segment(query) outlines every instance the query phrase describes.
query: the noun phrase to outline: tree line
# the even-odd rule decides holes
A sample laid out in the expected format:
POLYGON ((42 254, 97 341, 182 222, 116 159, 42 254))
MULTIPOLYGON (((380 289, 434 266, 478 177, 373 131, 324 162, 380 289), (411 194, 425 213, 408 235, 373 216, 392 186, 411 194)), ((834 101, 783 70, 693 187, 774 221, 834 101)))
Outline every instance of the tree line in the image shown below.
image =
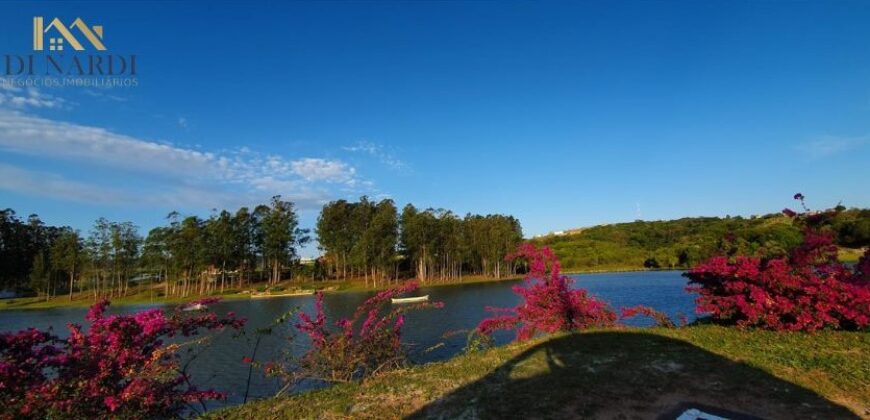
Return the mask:
POLYGON ((46 226, 35 214, 22 221, 12 209, 0 210, 0 289, 30 289, 48 297, 65 291, 72 298, 73 291, 90 291, 95 298, 126 295, 131 284, 141 282, 163 283, 165 295, 187 296, 206 293, 231 287, 240 288, 253 281, 266 281, 273 285, 282 279, 288 267, 298 262, 297 250, 310 240, 309 231, 298 227, 298 217, 293 204, 276 195, 268 205, 259 205, 253 208, 243 207, 233 213, 223 210, 206 219, 195 216, 183 217, 175 211, 167 215, 168 225, 154 228, 143 238, 132 222, 112 222, 100 217, 86 235, 72 228, 46 226))
MULTIPOLYGON (((152 229, 143 237, 134 223, 98 219, 86 234, 69 227, 46 226, 35 214, 22 219, 11 209, 0 210, 0 290, 31 290, 47 297, 87 290, 95 298, 127 295, 131 286, 146 283, 162 285, 158 292, 167 296, 187 296, 242 289, 255 282, 263 282, 270 287, 282 280, 302 277, 314 279, 363 279, 368 286, 413 277, 425 283, 461 280, 465 274, 499 278, 517 273, 518 267, 504 259, 524 239, 519 221, 512 216, 468 214, 462 217, 446 209, 420 209, 409 203, 400 210, 391 199, 373 201, 364 196, 357 201, 337 200, 323 206, 314 229, 323 255, 312 265, 301 265, 298 250, 312 240, 309 230, 300 228, 295 205, 276 196, 268 204, 216 212, 207 218, 169 213, 166 224, 152 229)), ((688 268, 713 255, 780 255, 800 242, 801 232, 786 216, 773 214, 756 217, 705 217, 663 221, 643 221, 599 226, 535 239, 538 244, 551 246, 567 270, 600 270, 654 268, 688 268)), ((870 209, 839 209, 829 226, 841 247, 861 248, 870 245, 870 209)))
POLYGON ((460 279, 465 272, 498 278, 514 272, 513 264, 505 263, 504 259, 523 239, 520 223, 515 217, 500 215, 468 215, 461 217, 448 210, 430 208, 421 210, 408 203, 400 213, 392 200, 387 199, 376 202, 363 197, 357 202, 342 200, 330 202, 323 207, 315 228, 328 275, 336 278, 363 277, 367 284, 399 279, 405 276, 414 277, 425 283, 433 281, 450 281, 460 279))
POLYGON ((365 196, 354 202, 339 199, 324 206, 317 220, 316 235, 324 255, 312 265, 301 265, 298 250, 312 239, 309 230, 300 228, 294 204, 276 195, 269 204, 215 212, 208 218, 169 213, 166 225, 155 227, 143 236, 135 224, 99 218, 86 233, 67 227, 46 226, 35 214, 21 220, 11 208, 0 211, 0 290, 33 291, 48 298, 64 293, 87 292, 95 298, 126 296, 132 286, 147 283, 161 286, 157 293, 167 296, 187 296, 242 289, 254 282, 265 282, 269 287, 287 278, 338 279, 362 278, 366 284, 376 285, 409 277, 418 277, 422 282, 456 280, 467 274, 501 277, 515 272, 514 265, 503 260, 523 240, 519 220, 509 216, 468 214, 464 218, 444 209, 418 209, 409 203, 400 213, 392 200, 371 201, 365 196))

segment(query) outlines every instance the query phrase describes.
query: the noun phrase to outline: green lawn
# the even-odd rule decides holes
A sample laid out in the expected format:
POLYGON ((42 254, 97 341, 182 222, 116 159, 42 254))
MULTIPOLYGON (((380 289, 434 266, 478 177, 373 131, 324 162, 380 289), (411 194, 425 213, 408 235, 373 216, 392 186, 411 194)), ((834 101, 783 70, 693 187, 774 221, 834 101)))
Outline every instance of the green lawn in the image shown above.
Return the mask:
POLYGON ((679 409, 681 403, 690 403, 768 418, 870 418, 870 333, 822 332, 811 334, 752 331, 706 325, 674 329, 606 329, 553 337, 457 357, 452 360, 391 372, 361 383, 345 384, 299 395, 255 402, 210 414, 214 418, 576 418, 593 417, 618 418, 650 418, 679 409))

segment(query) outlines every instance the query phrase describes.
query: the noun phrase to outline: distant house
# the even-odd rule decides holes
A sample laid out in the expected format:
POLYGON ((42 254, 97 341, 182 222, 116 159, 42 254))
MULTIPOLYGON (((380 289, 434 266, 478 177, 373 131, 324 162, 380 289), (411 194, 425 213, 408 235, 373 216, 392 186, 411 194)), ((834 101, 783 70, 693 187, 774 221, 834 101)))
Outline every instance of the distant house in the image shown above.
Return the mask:
POLYGON ((0 299, 9 299, 18 297, 18 293, 13 290, 0 290, 0 299))
POLYGON ((316 261, 316 259, 315 258, 307 257, 301 257, 299 261, 300 264, 303 265, 314 265, 316 261))

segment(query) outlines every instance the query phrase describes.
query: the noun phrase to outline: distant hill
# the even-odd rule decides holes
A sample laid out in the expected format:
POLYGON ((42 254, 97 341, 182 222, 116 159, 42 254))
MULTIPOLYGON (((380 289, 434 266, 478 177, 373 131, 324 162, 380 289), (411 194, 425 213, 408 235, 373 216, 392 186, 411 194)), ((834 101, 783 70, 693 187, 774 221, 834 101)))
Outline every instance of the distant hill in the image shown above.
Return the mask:
MULTIPOLYGON (((717 254, 738 255, 754 254, 777 255, 798 244, 802 238, 799 228, 793 225, 791 219, 781 214, 770 214, 756 217, 696 217, 665 221, 640 221, 602 225, 562 231, 550 235, 534 238, 533 242, 552 247, 559 257, 564 269, 581 271, 610 270, 625 270, 649 268, 688 268, 709 257, 717 254)), ((830 227, 836 233, 838 244, 847 250, 844 254, 852 258, 860 253, 848 249, 870 246, 870 209, 848 209, 839 213, 830 227)))

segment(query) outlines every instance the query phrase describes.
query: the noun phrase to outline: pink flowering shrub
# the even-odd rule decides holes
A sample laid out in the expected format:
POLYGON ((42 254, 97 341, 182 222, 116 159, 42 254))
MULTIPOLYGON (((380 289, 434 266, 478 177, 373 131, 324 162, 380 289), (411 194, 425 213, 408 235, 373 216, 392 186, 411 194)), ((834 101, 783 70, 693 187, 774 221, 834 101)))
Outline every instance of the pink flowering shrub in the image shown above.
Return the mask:
MULTIPOLYGON (((832 234, 822 228, 830 212, 812 212, 798 213, 787 209, 783 212, 804 228, 803 242, 783 257, 769 259, 755 256, 738 256, 733 261, 723 256, 714 257, 700 264, 685 274, 690 280, 689 290, 698 292, 697 311, 710 314, 714 321, 777 330, 791 330, 812 331, 822 329, 866 329, 870 324, 870 250, 867 251, 856 266, 850 267, 839 262, 832 234)), ((803 196, 798 194, 794 197, 803 204, 803 196)))
MULTIPOLYGON (((164 340, 171 337, 196 335, 201 331, 227 327, 240 328, 245 322, 230 313, 223 319, 210 312, 186 312, 177 307, 173 312, 153 308, 131 315, 104 315, 109 301, 102 301, 91 308, 86 317, 90 325, 86 331, 79 325, 69 324, 69 338, 61 339, 49 332, 29 329, 13 333, 0 333, 0 418, 110 418, 146 418, 178 416, 190 403, 223 398, 225 394, 212 390, 200 390, 189 384, 189 377, 178 369, 177 345, 164 345, 164 340)), ((205 305, 215 300, 210 299, 198 302, 205 305)))
POLYGON ((516 340, 526 340, 540 333, 553 333, 559 331, 569 331, 598 326, 610 326, 616 323, 616 314, 602 301, 588 295, 585 289, 572 289, 573 280, 561 274, 559 260, 549 247, 538 248, 529 242, 519 246, 516 252, 506 257, 507 260, 526 259, 529 266, 524 285, 513 286, 513 291, 522 297, 523 301, 516 308, 486 308, 495 315, 483 320, 475 330, 486 337, 498 330, 516 329, 516 340))
POLYGON ((412 281, 403 286, 382 291, 361 304, 350 319, 340 319, 333 323, 335 328, 329 328, 323 308, 323 293, 317 293, 315 304, 315 313, 313 317, 305 313, 299 313, 299 321, 296 325, 297 330, 307 335, 311 341, 310 349, 299 359, 295 377, 316 378, 334 382, 346 382, 404 365, 407 359, 401 342, 401 335, 406 312, 429 308, 442 308, 444 303, 438 302, 430 303, 404 304, 400 306, 391 306, 391 299, 403 293, 411 292, 417 289, 418 285, 412 281))

